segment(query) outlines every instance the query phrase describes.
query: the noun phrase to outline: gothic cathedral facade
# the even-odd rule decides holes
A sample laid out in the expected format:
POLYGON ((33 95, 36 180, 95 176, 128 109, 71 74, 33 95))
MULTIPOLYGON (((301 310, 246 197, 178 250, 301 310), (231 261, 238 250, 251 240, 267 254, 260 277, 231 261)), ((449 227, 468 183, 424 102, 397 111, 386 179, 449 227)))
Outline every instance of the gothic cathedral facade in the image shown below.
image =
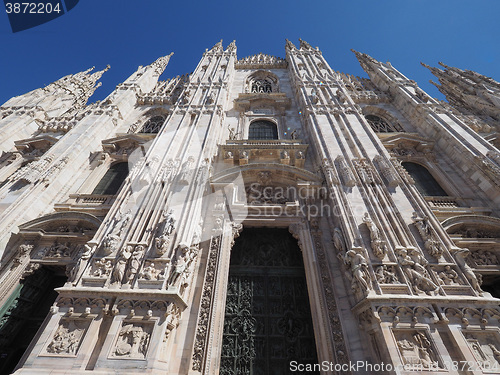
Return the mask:
POLYGON ((318 49, 301 40, 298 46, 287 40, 285 59, 262 54, 237 59, 235 42, 207 49, 193 73, 160 82, 171 55, 141 67, 101 102, 86 104, 105 71, 77 73, 10 100, 0 107, 0 373, 26 374, 187 374, 191 375, 324 374, 469 374, 500 373, 500 150, 500 84, 478 73, 446 66, 430 68, 448 102, 435 100, 389 63, 382 63, 365 54, 353 51, 369 79, 333 71, 318 49))

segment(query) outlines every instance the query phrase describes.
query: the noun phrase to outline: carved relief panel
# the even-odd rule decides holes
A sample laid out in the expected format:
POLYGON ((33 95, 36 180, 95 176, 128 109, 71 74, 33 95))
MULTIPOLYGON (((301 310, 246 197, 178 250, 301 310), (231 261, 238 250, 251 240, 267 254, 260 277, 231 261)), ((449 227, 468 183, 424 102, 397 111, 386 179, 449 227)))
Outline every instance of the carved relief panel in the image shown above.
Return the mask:
POLYGON ((399 353, 403 364, 408 369, 420 370, 427 369, 435 369, 435 370, 443 368, 437 351, 434 344, 426 331, 414 329, 412 330, 402 329, 400 330, 394 330, 393 333, 396 340, 399 353))
POLYGON ((110 354, 110 358, 135 359, 145 359, 150 342, 151 335, 153 330, 153 323, 148 323, 124 321, 116 339, 115 343, 110 354))
POLYGON ((476 360, 479 367, 486 371, 500 372, 500 338, 497 332, 483 332, 463 332, 466 341, 476 360))
POLYGON ((75 356, 82 342, 86 332, 91 322, 89 319, 72 319, 62 318, 53 336, 51 341, 47 346, 45 350, 45 355, 71 356, 75 356))

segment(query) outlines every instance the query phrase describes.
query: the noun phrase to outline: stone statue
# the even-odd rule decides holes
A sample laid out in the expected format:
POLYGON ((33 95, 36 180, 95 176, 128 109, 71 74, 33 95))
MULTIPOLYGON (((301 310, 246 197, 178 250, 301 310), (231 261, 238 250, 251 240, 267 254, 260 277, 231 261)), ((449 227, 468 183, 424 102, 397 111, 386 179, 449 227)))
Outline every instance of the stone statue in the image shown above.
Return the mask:
POLYGON ((404 364, 416 365, 420 365, 424 368, 437 368, 438 364, 437 357, 433 349, 430 341, 427 337, 425 333, 416 330, 413 334, 407 333, 397 340, 398 347, 402 355, 404 364))
POLYGON ((381 259, 383 259, 387 251, 387 248, 385 242, 381 237, 380 232, 377 226, 372 220, 367 212, 363 215, 363 221, 366 225, 370 231, 371 247, 374 255, 381 259))
POLYGON ((156 237, 154 242, 156 251, 158 256, 165 254, 168 248, 169 240, 169 238, 162 234, 160 237, 156 237))
POLYGON ((125 275, 125 271, 127 266, 128 261, 132 254, 133 250, 133 245, 128 245, 124 248, 123 248, 114 268, 112 275, 111 283, 122 283, 125 275))
POLYGON ((94 271, 91 276, 100 277, 107 277, 111 272, 112 268, 112 264, 111 260, 110 260, 103 258, 95 261, 93 269, 94 269, 94 271))
POLYGON ((466 262, 466 258, 470 253, 469 249, 463 248, 465 249, 459 248, 452 248, 451 251, 454 256, 457 263, 474 290, 478 292, 481 295, 483 291, 480 287, 480 284, 477 277, 470 266, 466 262))
POLYGON ((345 255, 344 260, 347 265, 350 265, 353 278, 357 283, 363 292, 366 292, 372 289, 371 282, 368 272, 368 266, 365 258, 360 254, 353 250, 349 250, 345 255))
POLYGON ((108 255, 113 253, 117 250, 120 239, 118 236, 114 235, 111 232, 104 237, 102 245, 104 255, 108 255))
POLYGON ((459 277, 457 272, 453 269, 452 269, 450 265, 445 265, 444 270, 439 273, 438 274, 438 275, 441 280, 441 284, 446 285, 450 285, 459 284, 458 279, 459 281, 459 277))
POLYGON ((142 257, 144 253, 145 249, 143 245, 137 245, 132 253, 128 262, 128 266, 126 274, 127 274, 127 283, 130 284, 133 280, 139 269, 141 262, 142 257))
POLYGON ((420 234, 424 240, 430 237, 431 235, 431 228, 429 224, 429 221, 427 216, 420 217, 417 213, 418 212, 413 212, 412 219, 420 234))
POLYGON ((235 132, 235 128, 233 127, 228 127, 229 131, 229 140, 237 140, 238 135, 240 135, 239 131, 238 133, 235 132))
POLYGON ((438 259, 442 256, 443 250, 441 243, 432 236, 425 241, 424 246, 428 253, 432 256, 438 259))
POLYGON ((157 278, 156 276, 158 272, 159 271, 155 268, 155 264, 152 262, 150 262, 144 267, 140 275, 140 278, 146 280, 153 280, 157 278))
POLYGON ((409 256, 407 250, 402 247, 395 250, 398 257, 398 261, 416 293, 424 292, 429 295, 434 294, 438 288, 438 287, 430 278, 424 266, 427 264, 426 260, 421 256, 417 249, 410 249, 412 256, 409 256))
POLYGON ((70 254, 70 250, 69 243, 63 244, 59 243, 56 241, 49 249, 46 255, 46 256, 51 257, 59 258, 62 257, 68 257, 70 254))
POLYGON ((120 219, 116 222, 111 233, 113 235, 119 237, 121 236, 123 231, 127 228, 130 222, 132 217, 131 210, 129 209, 126 213, 121 215, 120 219))
POLYGON ((336 248, 337 252, 341 254, 345 254, 347 249, 343 234, 340 228, 335 228, 334 230, 333 239, 334 247, 336 248))
POLYGON ((175 224, 175 220, 173 216, 173 211, 172 209, 167 212, 165 210, 163 213, 164 218, 163 221, 163 235, 168 236, 172 233, 175 227, 174 224, 175 224))
POLYGON ((175 285, 178 280, 185 271, 187 266, 186 259, 186 255, 181 255, 183 256, 179 256, 176 262, 174 269, 173 269, 169 279, 168 282, 169 285, 175 285))
POLYGON ((377 280, 380 284, 394 284, 399 283, 398 277, 397 276, 394 270, 394 266, 380 265, 382 266, 379 266, 375 269, 375 273, 377 280))

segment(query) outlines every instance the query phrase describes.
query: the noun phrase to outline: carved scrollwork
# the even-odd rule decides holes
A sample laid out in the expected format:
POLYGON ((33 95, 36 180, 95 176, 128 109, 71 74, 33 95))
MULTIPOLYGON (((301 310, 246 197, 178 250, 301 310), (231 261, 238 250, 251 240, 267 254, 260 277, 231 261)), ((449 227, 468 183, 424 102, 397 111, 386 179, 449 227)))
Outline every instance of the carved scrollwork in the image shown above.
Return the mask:
POLYGON ((211 303, 213 297, 216 278, 217 266, 222 238, 221 234, 211 237, 209 251, 207 269, 201 300, 199 317, 198 318, 198 327, 196 333, 194 349, 192 359, 193 360, 192 369, 195 371, 202 372, 204 355, 206 346, 211 303))

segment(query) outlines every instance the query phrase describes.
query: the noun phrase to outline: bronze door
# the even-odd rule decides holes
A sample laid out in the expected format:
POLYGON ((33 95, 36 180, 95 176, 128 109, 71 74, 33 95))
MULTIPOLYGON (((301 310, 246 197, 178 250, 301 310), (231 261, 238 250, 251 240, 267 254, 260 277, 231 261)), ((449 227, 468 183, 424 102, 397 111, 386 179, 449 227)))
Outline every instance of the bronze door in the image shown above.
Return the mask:
POLYGON ((232 250, 225 315, 223 343, 220 375, 230 375, 290 374, 290 362, 295 360, 298 364, 317 363, 317 359, 315 343, 302 256, 296 241, 290 234, 287 229, 247 228, 236 241, 232 250))

